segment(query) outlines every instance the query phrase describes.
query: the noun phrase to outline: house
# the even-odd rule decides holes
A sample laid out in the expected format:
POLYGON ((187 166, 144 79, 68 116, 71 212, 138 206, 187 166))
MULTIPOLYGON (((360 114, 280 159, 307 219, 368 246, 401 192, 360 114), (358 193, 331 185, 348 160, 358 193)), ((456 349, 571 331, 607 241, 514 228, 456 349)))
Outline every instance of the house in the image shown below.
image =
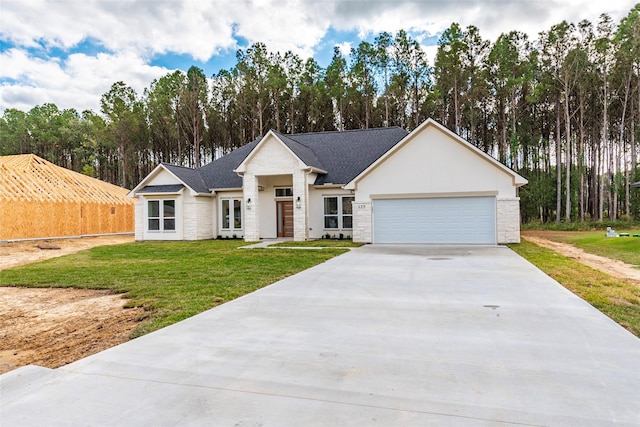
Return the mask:
POLYGON ((285 135, 274 131, 196 170, 161 163, 131 191, 130 196, 137 197, 135 240, 194 240, 228 236, 242 237, 247 241, 256 241, 262 238, 290 237, 300 240, 345 236, 358 242, 379 243, 493 244, 520 242, 520 224, 518 187, 527 184, 527 180, 430 118, 410 133, 396 127, 361 130, 285 135))
POLYGON ((32 154, 0 156, 0 240, 10 240, 63 237, 125 233, 134 233, 134 207, 135 201, 128 197, 128 190, 58 166, 32 154))

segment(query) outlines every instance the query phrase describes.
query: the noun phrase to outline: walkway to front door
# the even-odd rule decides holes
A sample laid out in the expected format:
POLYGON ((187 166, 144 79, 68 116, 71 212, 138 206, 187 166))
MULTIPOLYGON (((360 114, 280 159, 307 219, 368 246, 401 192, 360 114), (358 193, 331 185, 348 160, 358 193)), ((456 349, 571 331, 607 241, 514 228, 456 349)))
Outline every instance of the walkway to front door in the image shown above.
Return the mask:
POLYGON ((286 201, 276 201, 277 209, 277 237, 294 237, 293 216, 293 200, 288 200, 286 201))

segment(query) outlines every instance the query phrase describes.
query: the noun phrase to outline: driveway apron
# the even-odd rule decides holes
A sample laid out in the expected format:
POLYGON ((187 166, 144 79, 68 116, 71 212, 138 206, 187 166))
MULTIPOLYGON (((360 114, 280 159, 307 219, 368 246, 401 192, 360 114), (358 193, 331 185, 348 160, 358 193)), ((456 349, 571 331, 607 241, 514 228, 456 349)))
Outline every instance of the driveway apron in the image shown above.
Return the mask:
POLYGON ((640 340, 564 288, 505 246, 421 246, 367 245, 246 296, 166 328, 55 370, 28 366, 0 376, 0 426, 293 426, 483 426, 506 425, 545 426, 640 426, 640 340))

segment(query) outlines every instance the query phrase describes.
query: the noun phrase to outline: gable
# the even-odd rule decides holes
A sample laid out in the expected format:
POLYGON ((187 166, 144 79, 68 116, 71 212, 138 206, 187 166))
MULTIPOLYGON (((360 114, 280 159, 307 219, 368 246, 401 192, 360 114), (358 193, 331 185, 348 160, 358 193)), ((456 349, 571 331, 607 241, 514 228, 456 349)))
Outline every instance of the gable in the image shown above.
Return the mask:
POLYGON ((183 187, 187 186, 189 189, 188 183, 181 179, 167 168, 171 165, 160 164, 152 171, 133 189, 128 194, 129 197, 134 197, 141 193, 158 192, 154 190, 150 188, 163 189, 173 188, 172 192, 180 192, 183 190, 175 190, 179 186, 183 187))
POLYGON ((349 187, 368 194, 384 194, 411 193, 415 194, 436 193, 457 193, 480 192, 498 194, 504 197, 515 197, 515 189, 523 178, 431 120, 427 121, 376 163, 353 181, 349 187))
POLYGON ((163 168, 157 171, 157 173, 152 176, 149 180, 145 182, 145 186, 157 186, 172 185, 183 184, 176 176, 172 174, 168 171, 163 168))
POLYGON ((238 167, 236 171, 240 173, 248 173, 256 175, 268 175, 291 174, 294 170, 306 168, 308 166, 303 162, 281 141, 270 131, 260 142, 247 157, 238 167))

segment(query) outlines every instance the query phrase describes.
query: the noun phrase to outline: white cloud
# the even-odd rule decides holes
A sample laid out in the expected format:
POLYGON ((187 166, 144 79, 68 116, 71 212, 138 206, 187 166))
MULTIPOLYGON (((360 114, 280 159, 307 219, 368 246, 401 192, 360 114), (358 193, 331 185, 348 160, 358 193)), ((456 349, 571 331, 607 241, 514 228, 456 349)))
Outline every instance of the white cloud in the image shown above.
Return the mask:
MULTIPOLYGON (((632 9, 634 0, 609 0, 605 3, 587 0, 365 0, 2 0, 0 39, 15 47, 0 52, 0 110, 11 107, 27 110, 37 104, 54 101, 60 108, 90 108, 97 111, 100 97, 114 82, 122 80, 140 92, 154 79, 170 70, 149 65, 149 59, 158 54, 184 54, 204 63, 220 52, 238 48, 236 37, 241 37, 250 43, 264 42, 270 51, 292 51, 305 58, 310 57, 330 28, 347 32, 358 31, 362 38, 385 31, 395 34, 400 28, 422 35, 436 35, 457 21, 463 27, 475 25, 484 39, 494 40, 503 32, 518 30, 528 33, 532 39, 562 20, 576 23, 585 18, 596 24, 599 14, 606 11, 616 23, 632 9), (63 55, 65 59, 45 58, 57 49, 74 53, 79 43, 88 40, 104 53, 63 55)), ((356 41, 338 39, 337 44, 345 56, 356 41)), ((421 41, 432 64, 436 49, 421 41)))
POLYGON ((630 0, 610 0, 605 4, 588 0, 436 0, 416 1, 336 0, 332 1, 302 0, 205 1, 195 0, 137 1, 109 0, 3 0, 0 36, 21 46, 35 46, 39 44, 67 49, 86 39, 98 40, 109 51, 133 51, 143 55, 171 52, 191 55, 195 59, 205 61, 221 50, 237 48, 234 33, 252 42, 264 41, 274 50, 292 50, 309 54, 331 26, 338 30, 358 30, 362 37, 384 31, 395 33, 400 29, 426 31, 433 34, 443 30, 455 21, 463 26, 476 25, 484 37, 494 39, 502 32, 513 30, 525 31, 533 36, 564 19, 576 23, 582 19, 595 20, 601 12, 611 13, 617 21, 634 6, 630 0))
POLYGON ((117 81, 123 81, 134 89, 140 95, 153 79, 166 74, 170 70, 145 64, 140 57, 132 53, 124 53, 112 55, 103 53, 93 56, 82 54, 72 54, 64 62, 57 59, 45 60, 33 57, 18 49, 11 49, 0 54, 0 61, 3 65, 0 72, 0 78, 14 80, 14 84, 3 84, 0 88, 0 109, 11 108, 18 108, 25 111, 36 105, 53 102, 60 108, 74 108, 78 110, 91 109, 98 113, 100 97, 109 90, 112 84, 117 81))
POLYGON ((347 41, 346 42, 340 43, 336 45, 343 56, 347 56, 350 54, 352 47, 352 43, 347 41))
POLYGON ((43 43, 47 47, 71 48, 86 39, 98 40, 108 50, 117 52, 124 50, 134 51, 144 56, 169 52, 191 55, 194 59, 205 61, 219 51, 236 47, 234 33, 253 42, 266 41, 272 49, 281 51, 292 50, 310 57, 313 48, 324 35, 329 26, 328 7, 322 2, 286 1, 271 2, 263 0, 259 2, 235 1, 123 1, 69 0, 62 2, 50 0, 38 0, 28 1, 4 0, 2 24, 0 36, 22 46, 33 47, 43 43))
POLYGON ((595 23, 601 13, 609 13, 616 23, 633 8, 633 0, 610 0, 605 3, 589 0, 466 0, 382 1, 341 0, 336 2, 335 15, 332 19, 332 24, 335 28, 347 30, 356 28, 362 37, 384 31, 394 33, 401 29, 425 32, 434 35, 446 29, 454 22, 459 23, 463 28, 472 25, 478 27, 483 38, 494 41, 501 33, 515 30, 525 32, 533 39, 542 31, 548 30, 551 26, 565 20, 576 24, 584 18, 595 23))
POLYGON ((271 4, 261 4, 257 6, 235 9, 237 21, 236 34, 246 39, 250 42, 264 42, 272 52, 278 51, 283 53, 289 50, 305 58, 313 56, 313 47, 318 44, 329 28, 329 20, 320 6, 325 4, 321 2, 311 2, 290 1, 271 4))
POLYGON ((425 46, 423 45, 421 46, 424 51, 428 61, 429 66, 433 67, 435 64, 435 59, 437 52, 438 47, 435 45, 425 46))

